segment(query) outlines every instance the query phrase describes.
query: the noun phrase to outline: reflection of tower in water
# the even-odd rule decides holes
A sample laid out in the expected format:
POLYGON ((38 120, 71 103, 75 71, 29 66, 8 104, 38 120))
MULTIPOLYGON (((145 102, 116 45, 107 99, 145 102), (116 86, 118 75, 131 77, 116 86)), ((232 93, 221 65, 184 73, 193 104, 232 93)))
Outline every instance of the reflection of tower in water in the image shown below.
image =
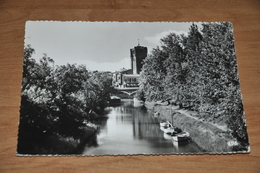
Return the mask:
POLYGON ((148 112, 145 111, 147 110, 141 111, 140 110, 141 108, 137 109, 135 109, 133 116, 133 130, 134 138, 143 139, 148 139, 159 138, 157 137, 161 135, 158 125, 158 121, 152 116, 150 116, 148 112))
POLYGON ((115 108, 117 113, 116 114, 116 120, 122 124, 131 122, 132 121, 132 117, 133 111, 132 109, 124 106, 120 106, 115 108))

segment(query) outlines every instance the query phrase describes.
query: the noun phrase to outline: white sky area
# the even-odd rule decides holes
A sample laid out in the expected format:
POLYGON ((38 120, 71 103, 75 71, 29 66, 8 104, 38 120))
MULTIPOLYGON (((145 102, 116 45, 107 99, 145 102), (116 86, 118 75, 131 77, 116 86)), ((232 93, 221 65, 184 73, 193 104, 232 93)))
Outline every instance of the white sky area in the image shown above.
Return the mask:
POLYGON ((25 45, 30 44, 35 50, 35 54, 32 55, 38 62, 40 58, 42 58, 44 53, 46 53, 48 57, 54 59, 56 65, 64 65, 68 63, 73 64, 85 64, 88 70, 111 71, 117 71, 123 68, 130 69, 130 49, 138 45, 138 40, 139 38, 140 45, 148 48, 148 53, 154 48, 160 45, 160 39, 172 32, 179 34, 187 34, 191 23, 154 22, 153 23, 143 22, 69 22, 47 21, 26 21, 25 38, 25 45))

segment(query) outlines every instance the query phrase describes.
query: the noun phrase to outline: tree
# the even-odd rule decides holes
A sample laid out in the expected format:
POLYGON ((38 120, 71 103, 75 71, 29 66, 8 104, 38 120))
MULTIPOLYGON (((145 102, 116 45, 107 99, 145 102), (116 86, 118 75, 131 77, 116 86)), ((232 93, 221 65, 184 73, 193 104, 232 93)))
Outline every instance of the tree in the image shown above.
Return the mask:
POLYGON ((201 118, 214 123, 225 122, 231 130, 233 135, 240 141, 247 141, 246 130, 243 117, 243 108, 242 104, 235 52, 233 32, 231 23, 225 22, 219 22, 217 23, 203 23, 201 31, 195 23, 191 25, 187 36, 171 33, 165 37, 161 39, 161 46, 153 50, 149 56, 145 59, 139 80, 140 84, 140 89, 138 92, 138 97, 144 97, 147 101, 166 100, 170 99, 176 101, 180 106, 187 105, 192 109, 199 112, 201 118))
POLYGON ((104 72, 92 72, 88 75, 90 76, 86 85, 87 103, 92 111, 98 112, 102 110, 107 106, 107 102, 110 98, 110 95, 115 92, 114 88, 112 86, 112 76, 110 73, 104 72))
POLYGON ((20 153, 32 154, 32 149, 36 147, 39 144, 44 144, 47 137, 53 134, 54 130, 53 121, 54 123, 54 118, 49 107, 48 101, 50 100, 50 94, 46 88, 45 81, 46 77, 50 75, 50 72, 52 68, 48 63, 53 61, 45 56, 43 58, 39 65, 32 57, 34 50, 29 44, 28 46, 24 48, 24 61, 23 68, 22 91, 21 101, 20 116, 19 130, 18 141, 18 146, 17 151, 20 153))
POLYGON ((66 136, 70 135, 79 136, 74 134, 81 134, 81 129, 80 127, 84 126, 84 121, 88 116, 88 111, 86 103, 84 94, 85 90, 85 86, 88 78, 88 72, 85 66, 77 66, 74 64, 68 64, 66 65, 57 66, 54 72, 54 78, 56 84, 52 85, 54 99, 52 100, 53 104, 57 111, 55 113, 58 118, 57 125, 58 129, 58 133, 66 136))
POLYGON ((22 98, 21 102, 18 147, 17 151, 20 153, 30 153, 39 152, 39 147, 43 148, 50 144, 45 143, 51 138, 59 138, 60 136, 67 137, 72 137, 75 139, 85 140, 83 133, 85 133, 84 127, 86 127, 85 121, 88 119, 89 113, 89 107, 85 93, 85 91, 89 73, 83 65, 78 66, 69 64, 60 66, 54 66, 54 61, 45 54, 40 60, 38 64, 32 57, 33 52, 34 54, 34 49, 27 45, 24 50, 23 80, 22 87, 22 98), (34 151, 37 149, 38 147, 38 151, 34 151))
POLYGON ((227 122, 228 126, 232 131, 233 136, 234 136, 240 140, 247 141, 247 136, 243 113, 242 99, 241 98, 239 80, 237 70, 237 65, 235 53, 234 39, 233 35, 233 31, 231 23, 225 22, 220 23, 216 23, 204 24, 202 29, 203 37, 203 42, 202 46, 208 48, 203 50, 202 57, 202 63, 204 63, 204 70, 209 78, 212 82, 207 84, 210 89, 211 87, 210 94, 204 97, 211 103, 209 110, 214 114, 214 118, 219 120, 223 120, 227 122), (214 110, 220 110, 217 112, 214 110))
POLYGON ((143 69, 140 74, 140 82, 139 80, 140 86, 140 90, 141 90, 145 91, 144 96, 145 94, 146 99, 150 101, 155 100, 162 100, 164 97, 164 89, 163 84, 164 78, 166 74, 166 71, 163 64, 166 57, 161 50, 160 50, 158 46, 157 48, 153 49, 151 54, 144 60, 142 69, 143 69))

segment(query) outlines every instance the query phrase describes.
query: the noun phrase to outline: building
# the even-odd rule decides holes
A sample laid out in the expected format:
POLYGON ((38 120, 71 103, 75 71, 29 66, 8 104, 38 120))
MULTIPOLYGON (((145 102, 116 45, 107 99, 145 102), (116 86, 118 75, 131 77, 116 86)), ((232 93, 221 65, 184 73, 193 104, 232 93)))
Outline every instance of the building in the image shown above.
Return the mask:
POLYGON ((147 47, 140 46, 138 43, 138 46, 134 47, 135 48, 130 49, 131 62, 132 74, 140 74, 141 68, 142 68, 142 64, 143 60, 147 57, 147 47))
POLYGON ((113 85, 117 88, 138 88, 139 86, 138 78, 142 68, 142 64, 143 60, 147 57, 147 47, 139 46, 141 45, 137 44, 139 45, 131 49, 130 50, 131 69, 125 70, 123 70, 119 72, 115 72, 113 75, 113 85))

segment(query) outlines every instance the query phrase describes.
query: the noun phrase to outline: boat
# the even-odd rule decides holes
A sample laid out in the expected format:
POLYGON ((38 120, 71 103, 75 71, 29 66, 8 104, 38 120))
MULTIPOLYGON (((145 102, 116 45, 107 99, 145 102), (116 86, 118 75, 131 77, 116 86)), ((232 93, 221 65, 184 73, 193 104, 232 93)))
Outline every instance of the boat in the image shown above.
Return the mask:
POLYGON ((159 112, 155 112, 154 115, 154 117, 160 117, 160 113, 159 112))
POLYGON ((110 104, 114 104, 121 103, 121 98, 116 96, 110 96, 109 104, 110 102, 110 104))
POLYGON ((172 140, 172 136, 173 135, 169 134, 164 133, 163 136, 165 140, 172 140))
POLYGON ((160 122, 160 127, 165 127, 169 125, 170 124, 167 120, 167 122, 160 122))
POLYGON ((167 127, 169 128, 164 128, 163 131, 164 133, 174 135, 172 134, 177 134, 177 132, 176 132, 174 127, 167 127))
POLYGON ((177 134, 176 130, 175 129, 177 128, 173 127, 173 125, 168 121, 166 122, 161 122, 160 125, 160 129, 165 133, 170 135, 177 134))
POLYGON ((172 136, 173 141, 178 142, 184 142, 190 140, 190 134, 188 132, 182 131, 184 132, 177 133, 177 134, 172 136))

